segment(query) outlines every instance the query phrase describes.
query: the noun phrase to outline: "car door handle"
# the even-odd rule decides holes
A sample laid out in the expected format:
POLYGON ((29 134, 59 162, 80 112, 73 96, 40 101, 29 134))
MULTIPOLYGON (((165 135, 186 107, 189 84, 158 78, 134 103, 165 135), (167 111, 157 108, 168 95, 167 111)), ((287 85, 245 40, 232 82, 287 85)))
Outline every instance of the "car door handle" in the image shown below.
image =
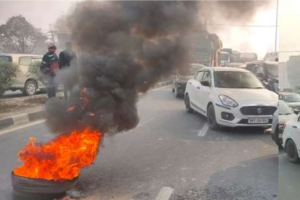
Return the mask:
POLYGON ((188 83, 191 84, 191 82, 188 83))
POLYGON ((197 89, 200 89, 199 85, 198 87, 197 85, 197 89))
POLYGON ((295 126, 292 126, 292 127, 297 129, 299 127, 295 126))

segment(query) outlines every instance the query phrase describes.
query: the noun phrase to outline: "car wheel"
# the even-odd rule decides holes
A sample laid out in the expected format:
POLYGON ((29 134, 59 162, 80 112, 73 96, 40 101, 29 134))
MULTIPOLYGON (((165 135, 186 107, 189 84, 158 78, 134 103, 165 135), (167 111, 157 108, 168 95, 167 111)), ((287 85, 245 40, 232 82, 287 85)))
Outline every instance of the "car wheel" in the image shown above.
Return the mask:
POLYGON ((296 163, 299 162, 299 158, 296 146, 293 140, 291 139, 290 139, 286 142, 285 149, 285 150, 287 154, 287 156, 290 162, 296 163))
POLYGON ((37 84, 34 80, 31 80, 27 81, 24 87, 23 92, 26 96, 31 96, 36 94, 37 90, 37 84))
POLYGON ((271 133, 271 136, 274 142, 275 142, 280 148, 282 144, 282 140, 283 139, 279 138, 279 133, 278 126, 275 131, 275 133, 271 133))
POLYGON ((178 90, 176 86, 175 87, 175 96, 176 98, 180 98, 180 93, 179 95, 178 90))
POLYGON ((184 99, 186 108, 186 111, 189 113, 193 113, 194 110, 191 108, 190 103, 189 95, 187 94, 186 94, 184 99))
POLYGON ((172 93, 176 92, 175 91, 174 87, 172 87, 172 93))
POLYGON ((208 127, 209 125, 210 129, 215 130, 219 128, 220 128, 220 127, 217 122, 216 119, 216 117, 214 107, 212 104, 210 104, 207 109, 207 119, 208 127))
POLYGON ((5 90, 1 90, 0 88, 0 97, 2 97, 5 92, 5 90))

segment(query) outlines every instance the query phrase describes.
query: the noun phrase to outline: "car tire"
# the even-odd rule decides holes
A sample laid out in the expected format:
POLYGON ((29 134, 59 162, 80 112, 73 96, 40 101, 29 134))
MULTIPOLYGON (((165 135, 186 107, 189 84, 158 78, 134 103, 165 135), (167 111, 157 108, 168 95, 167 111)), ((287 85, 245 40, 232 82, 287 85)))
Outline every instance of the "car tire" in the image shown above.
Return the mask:
POLYGON ((178 90, 176 86, 175 87, 175 96, 176 98, 180 98, 180 93, 179 95, 178 90))
POLYGON ((27 96, 31 96, 36 94, 37 90, 37 85, 36 81, 32 80, 30 80, 26 82, 23 90, 22 90, 25 95, 27 96))
POLYGON ((187 93, 184 98, 185 106, 186 106, 186 110, 188 113, 192 113, 195 111, 191 108, 189 96, 187 93))
POLYGON ((287 154, 287 156, 290 162, 297 163, 300 161, 297 150, 297 148, 293 140, 292 139, 288 139, 290 140, 287 140, 285 147, 285 150, 287 154))
POLYGON ((172 87, 172 93, 176 92, 175 91, 174 87, 172 87))
POLYGON ((6 91, 2 90, 4 91, 0 90, 0 97, 2 97, 5 92, 6 91))
POLYGON ((210 129, 215 130, 216 130, 220 128, 219 124, 218 124, 216 119, 214 106, 211 104, 209 104, 207 108, 207 122, 210 129))
POLYGON ((278 126, 275 131, 275 133, 271 133, 272 140, 280 147, 282 146, 282 140, 283 139, 279 138, 279 132, 278 128, 279 130, 278 126))

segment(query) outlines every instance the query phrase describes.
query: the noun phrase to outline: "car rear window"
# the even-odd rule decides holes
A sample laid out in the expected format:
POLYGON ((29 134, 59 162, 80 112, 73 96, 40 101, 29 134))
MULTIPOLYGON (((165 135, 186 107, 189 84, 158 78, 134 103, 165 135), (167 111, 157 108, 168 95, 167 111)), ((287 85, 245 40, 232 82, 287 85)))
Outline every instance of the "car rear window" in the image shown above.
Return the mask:
POLYGON ((6 56, 0 55, 0 62, 12 62, 12 57, 10 56, 6 56))

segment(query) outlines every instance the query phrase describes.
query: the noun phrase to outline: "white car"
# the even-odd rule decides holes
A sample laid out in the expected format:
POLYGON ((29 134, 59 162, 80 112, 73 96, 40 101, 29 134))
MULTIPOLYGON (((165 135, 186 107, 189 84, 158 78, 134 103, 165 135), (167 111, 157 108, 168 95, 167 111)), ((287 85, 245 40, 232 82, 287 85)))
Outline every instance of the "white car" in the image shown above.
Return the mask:
POLYGON ((291 121, 286 123, 285 126, 282 138, 283 140, 283 147, 285 150, 287 154, 288 158, 291 162, 299 162, 300 142, 300 118, 298 115, 298 119, 295 121, 291 121))
POLYGON ((299 112, 298 111, 294 111, 288 104, 281 100, 279 100, 278 108, 273 117, 273 121, 272 128, 267 132, 270 132, 273 140, 278 146, 281 146, 282 144, 282 135, 284 130, 285 124, 286 123, 290 121, 296 121, 297 119, 297 114, 299 114, 299 112))
POLYGON ((196 111, 207 117, 207 123, 211 129, 216 129, 221 126, 234 127, 246 127, 250 126, 257 127, 271 127, 273 115, 277 109, 278 101, 278 95, 275 93, 265 89, 261 82, 250 72, 246 70, 238 68, 220 67, 205 67, 196 73, 193 79, 190 79, 187 84, 185 94, 185 104, 188 112, 196 111))

